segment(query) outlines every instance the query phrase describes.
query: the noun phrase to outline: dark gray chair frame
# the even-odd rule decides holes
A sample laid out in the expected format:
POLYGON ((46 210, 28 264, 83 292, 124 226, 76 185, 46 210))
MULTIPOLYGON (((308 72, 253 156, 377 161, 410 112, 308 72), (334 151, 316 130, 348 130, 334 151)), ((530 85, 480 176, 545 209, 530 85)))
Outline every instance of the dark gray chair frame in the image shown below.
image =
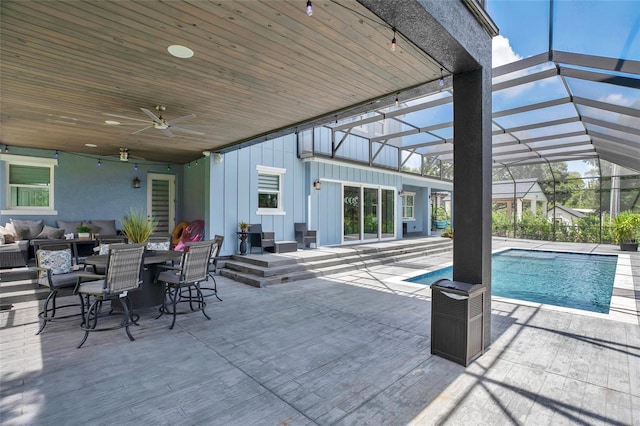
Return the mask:
POLYGON ((79 276, 88 274, 84 271, 80 270, 73 270, 64 274, 52 274, 51 269, 44 267, 39 264, 38 250, 45 250, 49 251, 60 250, 71 250, 72 267, 78 267, 77 247, 70 242, 64 242, 64 240, 53 240, 49 242, 39 240, 36 250, 36 265, 34 269, 37 273, 37 284, 49 287, 49 293, 45 301, 42 311, 39 312, 38 316, 41 321, 39 329, 36 333, 37 336, 42 332, 48 323, 56 320, 80 316, 82 312, 81 309, 74 313, 56 316, 58 310, 66 308, 75 307, 81 308, 82 300, 80 297, 80 303, 57 306, 57 296, 60 291, 66 289, 72 290, 76 285, 79 276))
POLYGON ((249 236, 250 248, 249 253, 252 253, 254 247, 259 247, 261 250, 261 254, 263 254, 265 248, 271 247, 275 247, 275 232, 263 232, 261 224, 251 224, 248 229, 249 236))
POLYGON ((217 287, 217 283, 215 279, 215 276, 217 272, 217 265, 219 258, 219 254, 223 244, 224 240, 224 236, 220 235, 215 235, 213 241, 215 245, 212 251, 209 265, 208 269, 208 273, 209 277, 213 280, 213 287, 201 287, 201 290, 205 291, 210 291, 210 293, 204 294, 204 298, 205 297, 215 296, 220 301, 222 301, 218 294, 217 287))
POLYGON ((200 282, 207 281, 211 254, 215 245, 214 241, 208 240, 207 241, 193 242, 186 243, 179 266, 158 265, 158 269, 165 269, 156 277, 156 282, 162 282, 165 286, 165 294, 162 304, 159 309, 160 314, 156 318, 160 318, 164 313, 171 314, 173 318, 169 328, 173 329, 178 314, 184 314, 202 310, 204 316, 210 320, 205 310, 206 305, 203 294, 200 288, 200 282), (189 302, 190 311, 177 312, 177 303, 189 302), (188 290, 183 292, 184 287, 188 290))
POLYGON ((90 332, 114 330, 120 328, 125 328, 126 333, 131 341, 135 340, 129 329, 130 324, 138 325, 137 321, 139 316, 135 314, 128 293, 137 290, 142 283, 143 265, 143 258, 145 250, 145 244, 110 244, 105 271, 105 275, 79 275, 74 292, 81 296, 83 321, 81 328, 86 333, 76 348, 80 348, 85 342, 90 332), (124 312, 124 317, 118 326, 97 328, 98 320, 101 316, 102 302, 117 298, 121 299, 124 312))
POLYGON ((311 244, 313 244, 317 247, 317 231, 307 229, 307 223, 294 223, 294 228, 295 238, 298 244, 303 246, 303 249, 307 247, 311 248, 311 244))

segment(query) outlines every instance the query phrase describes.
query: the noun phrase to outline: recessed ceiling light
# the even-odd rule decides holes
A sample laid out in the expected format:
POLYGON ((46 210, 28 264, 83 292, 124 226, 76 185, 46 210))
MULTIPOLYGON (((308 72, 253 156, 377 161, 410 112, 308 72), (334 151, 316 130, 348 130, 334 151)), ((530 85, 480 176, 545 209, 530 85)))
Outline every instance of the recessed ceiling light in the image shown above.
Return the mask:
POLYGON ((105 124, 110 125, 119 125, 120 123, 120 122, 113 120, 105 120, 105 124))
POLYGON ((97 145, 92 143, 86 143, 85 145, 86 147, 90 147, 94 148, 98 146, 97 145))
POLYGON ((176 57, 181 58, 190 58, 195 54, 192 50, 187 47, 180 45, 171 45, 166 49, 170 52, 169 53, 176 57))

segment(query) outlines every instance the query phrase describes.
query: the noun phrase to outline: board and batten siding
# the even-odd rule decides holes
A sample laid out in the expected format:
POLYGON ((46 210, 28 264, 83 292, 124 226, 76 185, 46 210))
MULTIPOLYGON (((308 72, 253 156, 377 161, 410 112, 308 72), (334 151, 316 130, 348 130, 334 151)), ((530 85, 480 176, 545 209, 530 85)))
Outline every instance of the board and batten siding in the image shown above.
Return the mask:
POLYGON ((277 241, 294 240, 294 222, 306 222, 307 214, 307 200, 310 185, 304 163, 297 158, 297 145, 295 133, 224 154, 223 159, 220 163, 210 162, 210 174, 209 221, 211 225, 210 236, 220 234, 226 236, 221 255, 230 255, 237 252, 237 240, 238 222, 242 220, 251 224, 261 224, 264 231, 274 232, 277 241), (264 166, 285 169, 281 191, 284 214, 258 214, 258 173, 257 166, 264 166), (233 242, 228 245, 226 241, 233 242))
MULTIPOLYGON (((398 174, 386 173, 363 167, 354 167, 330 162, 310 161, 306 163, 310 170, 309 175, 311 180, 320 179, 322 188, 318 191, 312 191, 311 202, 311 227, 318 230, 318 237, 320 245, 336 245, 342 243, 342 185, 360 185, 381 186, 387 188, 401 188, 402 177, 398 174)), ((396 197, 396 235, 401 236, 401 203, 396 197)))

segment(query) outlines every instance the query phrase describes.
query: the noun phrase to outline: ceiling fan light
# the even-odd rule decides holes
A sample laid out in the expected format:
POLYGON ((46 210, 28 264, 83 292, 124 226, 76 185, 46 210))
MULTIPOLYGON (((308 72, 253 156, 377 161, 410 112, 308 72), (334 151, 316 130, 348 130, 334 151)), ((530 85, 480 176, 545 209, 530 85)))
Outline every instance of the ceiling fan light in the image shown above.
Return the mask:
POLYGON ((194 56, 194 52, 190 48, 180 45, 170 45, 167 49, 170 54, 176 57, 180 58, 184 58, 184 59, 193 57, 194 56))

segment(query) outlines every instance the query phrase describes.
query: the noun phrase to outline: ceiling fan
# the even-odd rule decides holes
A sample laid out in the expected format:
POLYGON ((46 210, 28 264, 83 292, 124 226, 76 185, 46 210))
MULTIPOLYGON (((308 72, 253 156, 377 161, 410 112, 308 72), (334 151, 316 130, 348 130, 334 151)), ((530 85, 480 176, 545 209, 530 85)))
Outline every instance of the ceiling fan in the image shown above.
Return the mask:
MULTIPOLYGON (((164 119, 161 114, 167 108, 163 105, 156 105, 155 109, 159 112, 159 116, 149 110, 144 108, 139 108, 152 119, 150 123, 148 119, 139 119, 115 114, 103 113, 108 116, 147 123, 147 126, 132 133, 136 134, 152 128, 162 131, 167 137, 175 137, 174 131, 193 135, 202 136, 206 134, 196 130, 192 130, 192 128, 200 128, 204 129, 214 127, 210 125, 200 125, 178 124, 196 117, 194 114, 191 114, 173 119, 169 120, 164 119)), ((109 125, 120 126, 126 125, 133 126, 131 125, 140 126, 136 123, 122 123, 112 120, 106 120, 105 124, 109 125)))

